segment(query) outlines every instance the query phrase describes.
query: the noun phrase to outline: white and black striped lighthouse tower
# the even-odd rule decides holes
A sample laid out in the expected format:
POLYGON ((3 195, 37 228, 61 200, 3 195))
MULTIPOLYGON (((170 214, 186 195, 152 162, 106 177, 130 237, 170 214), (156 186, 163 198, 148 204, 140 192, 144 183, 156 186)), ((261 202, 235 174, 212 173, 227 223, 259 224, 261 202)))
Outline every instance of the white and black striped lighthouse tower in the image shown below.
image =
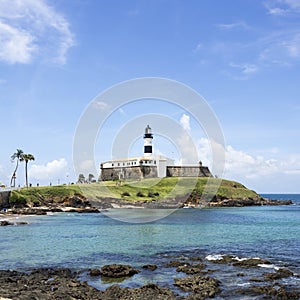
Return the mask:
POLYGON ((149 157, 152 156, 152 143, 153 137, 150 126, 148 124, 146 128, 145 127, 144 142, 144 155, 145 157, 149 157))

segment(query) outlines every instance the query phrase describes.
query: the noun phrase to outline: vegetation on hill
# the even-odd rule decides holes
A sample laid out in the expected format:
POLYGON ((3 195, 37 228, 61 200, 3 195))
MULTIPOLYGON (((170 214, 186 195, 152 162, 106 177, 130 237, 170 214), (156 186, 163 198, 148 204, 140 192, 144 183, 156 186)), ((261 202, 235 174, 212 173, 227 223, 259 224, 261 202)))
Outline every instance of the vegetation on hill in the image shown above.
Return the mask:
POLYGON ((24 188, 17 190, 11 191, 9 202, 11 206, 22 206, 26 204, 32 206, 38 206, 43 205, 47 206, 50 203, 59 203, 63 201, 67 197, 71 197, 77 194, 82 194, 82 193, 78 185, 70 185, 66 186, 62 185, 61 186, 37 187, 24 188))
POLYGON ((124 199, 132 201, 144 201, 156 199, 164 199, 184 196, 193 192, 207 197, 216 194, 217 197, 235 199, 241 199, 256 198, 261 197, 255 192, 248 189, 240 183, 232 181, 213 178, 187 178, 168 177, 161 179, 147 179, 140 181, 135 181, 122 183, 114 181, 109 181, 79 186, 85 196, 92 198, 103 198, 112 197, 118 199, 124 199))
POLYGON ((97 200, 102 200, 108 198, 112 198, 132 202, 141 201, 146 202, 156 200, 170 199, 183 196, 190 194, 195 198, 205 197, 210 198, 216 194, 215 198, 222 199, 235 199, 244 200, 261 198, 258 194, 239 183, 232 181, 213 178, 179 178, 172 177, 160 179, 147 179, 139 181, 130 181, 126 182, 110 181, 89 184, 67 185, 44 187, 37 187, 25 188, 18 190, 12 191, 9 202, 13 206, 22 206, 26 204, 32 206, 43 206, 52 203, 60 204, 67 198, 76 195, 84 196, 89 199, 97 200))

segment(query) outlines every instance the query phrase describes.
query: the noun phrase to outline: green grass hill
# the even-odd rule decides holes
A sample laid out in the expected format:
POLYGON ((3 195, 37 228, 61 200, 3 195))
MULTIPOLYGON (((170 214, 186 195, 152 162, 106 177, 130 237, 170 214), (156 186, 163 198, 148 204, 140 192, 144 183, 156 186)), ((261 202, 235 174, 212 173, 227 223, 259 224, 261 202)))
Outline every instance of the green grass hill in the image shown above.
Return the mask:
POLYGON ((191 199, 198 198, 211 198, 215 195, 214 199, 230 199, 242 201, 246 201, 250 199, 260 199, 261 197, 255 192, 248 189, 240 183, 228 180, 224 180, 215 178, 182 178, 168 177, 161 179, 146 179, 139 181, 128 181, 124 182, 118 181, 108 181, 88 184, 66 185, 43 187, 36 187, 24 188, 17 190, 11 192, 9 201, 12 206, 18 206, 26 204, 30 206, 45 206, 49 203, 61 204, 64 200, 76 195, 81 197, 83 196, 94 201, 100 200, 103 201, 108 198, 122 201, 133 202, 141 201, 145 202, 150 201, 157 201, 167 199, 173 199, 177 197, 182 197, 191 193, 191 199))

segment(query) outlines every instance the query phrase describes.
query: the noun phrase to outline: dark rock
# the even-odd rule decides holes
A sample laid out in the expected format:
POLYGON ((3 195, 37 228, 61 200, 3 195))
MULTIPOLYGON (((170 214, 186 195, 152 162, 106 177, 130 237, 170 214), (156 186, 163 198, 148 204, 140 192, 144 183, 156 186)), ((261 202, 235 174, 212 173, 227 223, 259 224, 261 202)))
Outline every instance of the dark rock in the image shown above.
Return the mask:
POLYGON ((49 269, 46 268, 42 269, 38 269, 34 270, 30 273, 24 273, 13 271, 0 271, 0 294, 3 298, 25 300, 38 299, 49 300, 56 299, 60 300, 67 299, 102 299, 102 292, 86 284, 81 282, 76 279, 77 274, 68 269, 49 269))
POLYGON ((289 287, 282 285, 273 285, 271 286, 252 286, 246 289, 245 288, 244 294, 252 295, 255 296, 264 295, 267 297, 262 299, 270 299, 291 300, 299 300, 300 298, 300 294, 299 289, 290 289, 289 287))
POLYGON ((16 225, 27 225, 30 223, 22 221, 20 222, 16 222, 16 225))
POLYGON ((140 272, 140 271, 136 269, 129 265, 112 264, 110 265, 106 265, 102 267, 100 271, 102 276, 107 277, 113 278, 128 277, 132 276, 140 272))
POLYGON ((233 266, 237 266, 245 268, 253 268, 258 267, 259 264, 271 264, 271 262, 263 259, 257 258, 248 258, 246 259, 237 261, 233 263, 233 266))
POLYGON ((107 299, 114 300, 112 299, 133 300, 154 300, 152 299, 163 300, 167 299, 170 300, 175 300, 176 298, 173 292, 166 288, 162 288, 155 284, 150 284, 137 288, 122 288, 115 285, 108 288, 104 291, 102 296, 100 299, 107 299))
POLYGON ((250 278, 249 281, 252 282, 264 282, 264 279, 260 278, 250 278))
POLYGON ((223 256, 219 259, 211 260, 209 261, 215 263, 220 264, 229 264, 236 261, 236 257, 231 255, 221 255, 223 256))
POLYGON ((48 210, 47 209, 31 208, 23 208, 21 209, 13 209, 12 212, 14 214, 31 215, 46 215, 48 210))
POLYGON ((183 272, 187 274, 196 274, 200 273, 205 269, 205 265, 200 263, 201 264, 187 265, 182 265, 177 267, 176 271, 179 272, 183 272))
POLYGON ((240 259, 235 256, 231 255, 222 255, 220 259, 211 260, 209 261, 214 263, 221 264, 232 264, 233 266, 247 268, 251 268, 258 267, 259 264, 271 264, 271 262, 267 260, 259 258, 248 258, 240 259))
MULTIPOLYGON (((231 199, 227 197, 223 197, 218 195, 219 196, 214 196, 207 204, 207 206, 220 207, 235 207, 252 206, 273 205, 290 205, 294 203, 290 200, 275 200, 267 199, 258 196, 253 198, 239 199, 231 199)), ((198 199, 199 204, 201 202, 201 198, 200 200, 198 199)), ((198 198, 201 197, 202 196, 198 196, 198 198)), ((192 200, 195 202, 195 199, 192 200)), ((190 201, 189 199, 187 202, 190 201)))
POLYGON ((64 206, 68 206, 72 207, 77 208, 83 207, 90 206, 90 204, 89 202, 83 195, 79 194, 74 194, 72 197, 68 196, 63 199, 63 204, 64 206))
POLYGON ((9 226, 14 225, 14 224, 6 220, 2 220, 4 221, 0 221, 0 226, 9 226))
POLYGON ((220 291, 219 287, 220 283, 219 281, 213 278, 207 276, 193 275, 195 276, 190 276, 183 278, 177 278, 175 279, 175 283, 174 285, 178 287, 185 292, 192 292, 196 295, 200 297, 206 298, 208 297, 213 298, 217 293, 221 292, 220 291))
POLYGON ((191 265, 187 262, 177 261, 172 260, 174 261, 171 261, 165 265, 167 268, 176 268, 180 266, 182 266, 191 265))
POLYGON ((96 208, 91 207, 87 207, 85 208, 81 208, 77 209, 77 212, 80 213, 100 213, 100 211, 96 208))
POLYGON ((53 207, 49 207, 48 211, 51 212, 62 212, 64 211, 60 208, 56 207, 51 208, 53 207))
POLYGON ((281 268, 274 273, 268 273, 264 274, 265 279, 268 281, 279 280, 277 279, 287 278, 291 276, 293 276, 293 272, 289 270, 284 268, 281 268))
POLYGON ((91 269, 89 273, 90 276, 100 276, 101 275, 101 271, 98 269, 91 269))
POLYGON ((189 258, 191 261, 203 261, 203 257, 197 256, 193 256, 189 258))
POLYGON ((157 265, 147 264, 149 265, 143 265, 142 267, 143 269, 147 269, 153 271, 157 269, 157 265))

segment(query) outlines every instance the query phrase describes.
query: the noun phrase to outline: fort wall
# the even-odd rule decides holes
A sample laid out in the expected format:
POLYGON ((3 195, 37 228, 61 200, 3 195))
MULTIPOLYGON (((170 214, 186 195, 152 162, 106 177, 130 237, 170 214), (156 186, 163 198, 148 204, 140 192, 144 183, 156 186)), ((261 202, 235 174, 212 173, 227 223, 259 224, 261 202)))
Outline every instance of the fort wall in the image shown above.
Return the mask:
POLYGON ((202 166, 167 166, 167 177, 213 177, 208 167, 202 166))
POLYGON ((151 178, 155 178, 158 176, 157 171, 157 167, 155 166, 130 166, 126 167, 121 167, 105 168, 101 168, 101 172, 100 179, 103 181, 125 179, 136 179, 151 178))
POLYGON ((2 191, 4 192, 0 192, 0 209, 4 208, 9 206, 9 201, 10 193, 12 192, 8 191, 2 191))

